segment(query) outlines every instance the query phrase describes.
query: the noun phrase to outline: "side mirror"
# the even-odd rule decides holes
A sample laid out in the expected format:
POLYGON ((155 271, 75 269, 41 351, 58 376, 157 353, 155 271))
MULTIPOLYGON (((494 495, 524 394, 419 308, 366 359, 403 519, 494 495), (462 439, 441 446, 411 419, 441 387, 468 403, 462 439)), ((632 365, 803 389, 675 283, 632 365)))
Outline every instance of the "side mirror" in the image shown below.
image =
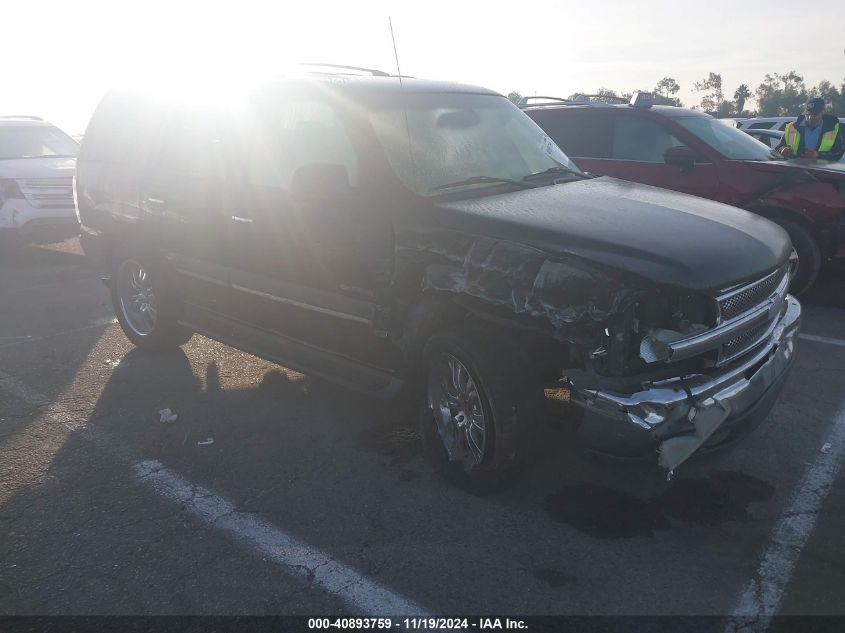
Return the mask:
POLYGON ((693 170, 697 156, 693 150, 685 146, 675 146, 667 149, 664 153, 664 160, 667 165, 673 165, 678 167, 683 171, 693 170))
POLYGON ((291 195, 296 198, 325 200, 329 199, 348 198, 352 191, 349 181, 348 173, 345 166, 338 164, 315 163, 301 166, 292 174, 290 188, 291 195))

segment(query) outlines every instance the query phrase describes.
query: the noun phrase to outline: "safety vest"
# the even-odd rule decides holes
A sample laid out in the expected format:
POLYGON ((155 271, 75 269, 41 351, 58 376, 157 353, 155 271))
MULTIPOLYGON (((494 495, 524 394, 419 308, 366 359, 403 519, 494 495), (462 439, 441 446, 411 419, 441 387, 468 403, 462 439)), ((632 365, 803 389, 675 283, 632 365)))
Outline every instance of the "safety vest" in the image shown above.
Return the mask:
MULTIPOLYGON (((797 154, 800 141, 800 133, 794 123, 789 122, 784 131, 785 142, 790 148, 794 154, 797 154)), ((819 146, 817 152, 826 152, 831 150, 834 144, 835 140, 840 128, 839 122, 837 122, 833 129, 822 134, 819 146)))

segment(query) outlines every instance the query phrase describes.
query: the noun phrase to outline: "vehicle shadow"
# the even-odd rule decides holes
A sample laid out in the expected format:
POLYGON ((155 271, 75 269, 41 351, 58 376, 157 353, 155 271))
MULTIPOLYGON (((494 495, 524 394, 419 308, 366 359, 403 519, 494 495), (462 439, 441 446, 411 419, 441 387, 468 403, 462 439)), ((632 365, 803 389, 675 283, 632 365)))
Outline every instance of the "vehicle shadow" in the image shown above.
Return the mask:
MULTIPOLYGON (((0 559, 18 567, 0 569, 0 589, 12 597, 1 606, 8 613, 244 613, 290 612, 291 606, 221 598, 224 589, 243 600, 237 585, 254 572, 216 567, 222 541, 196 524, 190 513, 157 496, 133 476, 132 464, 154 459, 188 481, 230 501, 238 511, 258 515, 371 575, 390 569, 389 584, 402 582, 398 569, 435 559, 459 575, 490 556, 492 565, 512 567, 515 560, 531 559, 533 543, 547 543, 559 553, 558 537, 574 530, 600 540, 623 540, 650 551, 669 530, 675 539, 698 538, 687 527, 710 528, 755 520, 755 505, 771 501, 776 483, 762 479, 758 471, 790 469, 775 458, 756 467, 751 459, 691 468, 675 481, 631 477, 631 470, 582 458, 566 445, 567 425, 546 425, 530 472, 510 489, 482 499, 440 481, 425 464, 408 402, 379 403, 197 337, 183 350, 157 354, 133 350, 120 357, 104 384, 84 429, 70 434, 39 481, 20 489, 0 506, 0 527, 14 538, 0 539, 0 559), (177 416, 169 422, 159 413, 166 408, 177 416), (198 560, 206 561, 200 575, 193 570, 198 560), (211 595, 211 602, 203 602, 198 591, 211 595), (466 547, 480 538, 484 547, 466 547)), ((527 564, 522 581, 552 592, 573 581, 562 563, 527 564)), ((756 437, 757 453, 778 456, 776 436, 768 432, 756 437)), ((541 611, 551 603, 541 594, 529 608, 541 611)), ((561 402, 552 402, 550 411, 561 413, 561 402)))
POLYGON ((809 306, 845 308, 845 263, 837 262, 824 268, 813 286, 799 298, 802 303, 809 306))

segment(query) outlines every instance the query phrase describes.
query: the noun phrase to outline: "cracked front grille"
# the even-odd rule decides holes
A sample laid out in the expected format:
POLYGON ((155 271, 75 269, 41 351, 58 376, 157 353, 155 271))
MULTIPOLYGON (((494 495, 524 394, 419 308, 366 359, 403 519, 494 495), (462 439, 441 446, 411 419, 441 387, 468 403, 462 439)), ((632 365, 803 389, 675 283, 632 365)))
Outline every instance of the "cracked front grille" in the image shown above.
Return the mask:
POLYGON ((719 299, 721 322, 726 322, 743 314, 756 307, 770 298, 788 273, 786 267, 782 267, 773 273, 758 281, 725 295, 719 299))

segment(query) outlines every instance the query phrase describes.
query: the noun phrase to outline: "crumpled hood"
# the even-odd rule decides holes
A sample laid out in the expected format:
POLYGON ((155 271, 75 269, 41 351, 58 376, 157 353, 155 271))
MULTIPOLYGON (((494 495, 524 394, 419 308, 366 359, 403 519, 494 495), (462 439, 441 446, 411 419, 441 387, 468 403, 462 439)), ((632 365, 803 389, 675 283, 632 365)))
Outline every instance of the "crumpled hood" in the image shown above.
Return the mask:
POLYGON ((73 177, 77 159, 69 157, 46 157, 44 158, 12 159, 0 159, 0 178, 28 179, 62 177, 73 177))
POLYGON ((568 254, 637 275, 658 284, 698 291, 720 289, 762 276, 787 260, 791 249, 789 237, 779 226, 751 213, 706 199, 605 177, 492 196, 437 204, 445 227, 539 248, 550 254, 568 254))

